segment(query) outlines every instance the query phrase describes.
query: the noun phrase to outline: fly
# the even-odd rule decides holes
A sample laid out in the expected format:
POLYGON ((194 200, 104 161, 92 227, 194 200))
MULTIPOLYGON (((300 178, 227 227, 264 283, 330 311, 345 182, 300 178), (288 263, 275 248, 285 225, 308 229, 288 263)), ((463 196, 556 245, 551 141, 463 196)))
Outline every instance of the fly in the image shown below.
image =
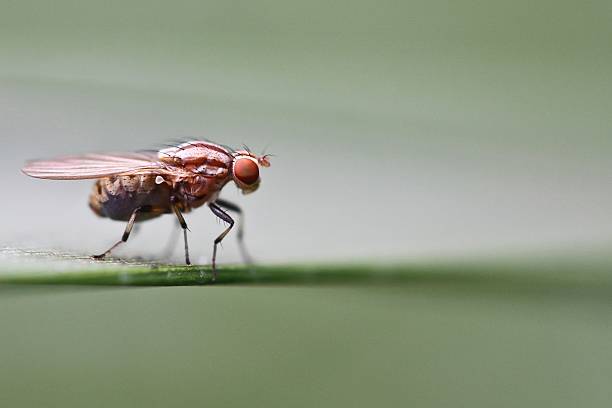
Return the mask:
MULTIPOLYGON (((260 184, 260 167, 269 167, 268 155, 258 156, 246 150, 234 150, 206 141, 191 141, 155 152, 104 154, 89 154, 28 162, 22 170, 26 175, 42 179, 65 180, 96 179, 89 200, 89 207, 99 216, 119 221, 128 221, 121 239, 105 252, 92 258, 102 259, 109 255, 114 249, 128 240, 135 223, 158 217, 164 214, 175 214, 184 232, 185 262, 190 265, 189 250, 187 236, 188 226, 182 214, 205 205, 220 219, 229 225, 214 241, 212 261, 213 274, 216 278, 216 263, 217 247, 234 226, 234 220, 227 211, 242 214, 240 206, 219 198, 219 193, 230 180, 245 194, 255 192, 260 184)), ((244 259, 248 259, 243 241, 242 227, 239 223, 237 236, 244 259)))

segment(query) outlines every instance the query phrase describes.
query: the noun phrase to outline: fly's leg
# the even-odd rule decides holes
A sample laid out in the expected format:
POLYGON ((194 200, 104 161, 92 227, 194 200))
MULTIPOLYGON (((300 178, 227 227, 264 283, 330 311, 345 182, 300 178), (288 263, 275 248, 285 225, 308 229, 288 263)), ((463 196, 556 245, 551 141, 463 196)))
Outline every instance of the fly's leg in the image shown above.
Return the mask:
POLYGON ((182 229, 183 229, 184 239, 185 261, 187 265, 191 265, 189 254, 188 242, 187 235, 188 227, 184 218, 180 210, 175 203, 172 203, 172 207, 175 214, 176 215, 182 229))
POLYGON ((214 203, 210 203, 209 206, 212 212, 219 218, 230 225, 215 239, 214 244, 212 261, 213 279, 216 279, 217 274, 216 267, 216 256, 218 244, 221 242, 234 226, 234 221, 231 216, 216 204, 214 203))
POLYGON ((237 232, 237 238, 241 255, 245 264, 249 265, 253 263, 253 261, 246 248, 243 237, 243 233, 244 215, 242 209, 237 205, 231 202, 221 199, 217 199, 214 203, 225 209, 236 213, 240 216, 238 221, 237 232))
POLYGON ((116 242, 113 246, 103 253, 99 255, 98 254, 91 257, 98 260, 103 259, 111 253, 115 249, 120 245, 124 243, 128 240, 134 226, 138 213, 145 212, 143 207, 137 207, 133 212, 130 218, 126 227, 123 235, 120 241, 116 242))

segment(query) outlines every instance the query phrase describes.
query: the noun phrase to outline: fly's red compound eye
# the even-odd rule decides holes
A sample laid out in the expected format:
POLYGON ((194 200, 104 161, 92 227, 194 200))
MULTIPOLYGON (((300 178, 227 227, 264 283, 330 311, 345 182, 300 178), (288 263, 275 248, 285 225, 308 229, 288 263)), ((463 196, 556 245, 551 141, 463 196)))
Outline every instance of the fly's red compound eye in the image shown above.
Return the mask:
POLYGON ((259 168, 257 164, 253 160, 245 158, 237 159, 234 165, 234 174, 237 179, 241 182, 247 185, 251 185, 256 183, 259 179, 259 168))

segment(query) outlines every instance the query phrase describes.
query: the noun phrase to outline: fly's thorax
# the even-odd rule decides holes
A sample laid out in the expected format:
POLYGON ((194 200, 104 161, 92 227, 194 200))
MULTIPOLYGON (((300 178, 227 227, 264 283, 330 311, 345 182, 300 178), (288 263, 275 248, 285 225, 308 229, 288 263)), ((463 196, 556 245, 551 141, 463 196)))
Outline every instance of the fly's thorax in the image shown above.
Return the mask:
POLYGON ((219 174, 215 177, 207 177, 200 175, 196 175, 187 178, 177 184, 177 195, 192 207, 196 207, 208 202, 214 201, 223 187, 230 181, 229 173, 219 174))
POLYGON ((229 170, 232 160, 232 154, 227 148, 213 143, 201 141, 189 141, 178 146, 160 150, 158 154, 158 159, 162 162, 169 165, 183 167, 185 170, 192 171, 202 170, 202 166, 211 171, 216 171, 212 169, 219 168, 229 170))

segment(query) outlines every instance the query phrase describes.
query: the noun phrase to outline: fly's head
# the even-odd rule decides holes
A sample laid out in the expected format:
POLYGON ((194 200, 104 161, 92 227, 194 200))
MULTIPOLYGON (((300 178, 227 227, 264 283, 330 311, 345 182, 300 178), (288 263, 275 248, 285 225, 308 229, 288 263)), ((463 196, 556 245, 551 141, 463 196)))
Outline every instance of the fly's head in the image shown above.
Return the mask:
POLYGON ((269 157, 268 155, 258 156, 246 150, 241 150, 234 153, 234 159, 232 165, 232 178, 239 189, 245 194, 251 193, 257 190, 261 182, 260 175, 260 167, 270 167, 269 157))

